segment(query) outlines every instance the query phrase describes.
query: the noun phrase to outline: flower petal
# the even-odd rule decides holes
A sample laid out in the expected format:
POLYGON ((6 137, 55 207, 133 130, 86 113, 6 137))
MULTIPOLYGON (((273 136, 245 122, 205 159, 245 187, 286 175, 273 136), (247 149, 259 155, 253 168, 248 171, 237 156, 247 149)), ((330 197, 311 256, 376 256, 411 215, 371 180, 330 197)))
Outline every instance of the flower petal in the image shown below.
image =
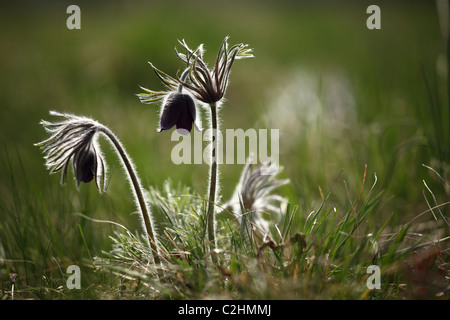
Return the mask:
POLYGON ((182 95, 183 101, 183 107, 181 111, 180 109, 180 116, 178 121, 177 122, 177 129, 183 129, 187 130, 187 133, 185 132, 181 134, 186 134, 192 130, 192 123, 195 123, 196 115, 196 113, 195 104, 193 100, 189 95, 185 94, 182 95))
POLYGON ((61 184, 65 184, 67 177, 68 167, 72 165, 77 187, 79 187, 80 182, 89 182, 95 179, 100 192, 102 193, 105 188, 105 174, 106 168, 101 151, 96 141, 97 133, 101 127, 99 123, 89 118, 67 114, 60 113, 51 111, 49 114, 66 119, 60 122, 40 121, 46 131, 52 134, 50 138, 35 144, 40 147, 44 155, 45 163, 47 168, 51 174, 61 171, 61 184))
POLYGON ((79 149, 74 156, 73 161, 74 171, 77 183, 82 182, 88 183, 88 182, 92 181, 96 174, 97 168, 97 160, 96 155, 90 142, 89 144, 79 149))
POLYGON ((194 123, 196 118, 196 110, 194 101, 189 95, 180 93, 178 92, 174 92, 169 95, 164 105, 164 108, 161 115, 161 119, 160 123, 161 127, 160 131, 171 129, 175 124, 180 133, 186 134, 192 130, 192 123, 194 123))
POLYGON ((168 130, 172 128, 177 122, 180 115, 180 110, 183 104, 181 94, 177 93, 171 93, 167 98, 165 102, 161 116, 160 123, 160 131, 164 130, 168 130))

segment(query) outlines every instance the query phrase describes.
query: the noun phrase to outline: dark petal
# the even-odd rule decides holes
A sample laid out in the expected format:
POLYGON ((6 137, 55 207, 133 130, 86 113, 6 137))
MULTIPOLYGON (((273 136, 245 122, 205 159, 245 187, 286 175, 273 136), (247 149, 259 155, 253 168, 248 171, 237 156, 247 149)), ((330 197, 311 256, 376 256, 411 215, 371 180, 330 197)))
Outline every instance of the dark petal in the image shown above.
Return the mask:
POLYGON ((196 119, 196 110, 195 103, 191 96, 187 95, 184 96, 186 96, 188 100, 187 103, 189 111, 191 115, 193 124, 194 124, 194 128, 198 131, 201 131, 197 125, 195 121, 196 119))
POLYGON ((193 122, 195 122, 196 118, 196 111, 195 104, 193 100, 189 95, 185 95, 185 99, 187 107, 191 115, 193 122))
POLYGON ((87 183, 93 180, 94 176, 94 174, 92 170, 88 170, 90 171, 85 172, 85 174, 82 180, 80 181, 87 183))
POLYGON ((177 122, 177 130, 180 134, 187 135, 191 131, 193 122, 191 117, 188 111, 186 110, 184 110, 180 115, 180 117, 178 121, 177 122))
POLYGON ((175 124, 178 131, 182 134, 188 134, 192 129, 192 124, 195 120, 196 116, 196 112, 194 100, 187 94, 183 94, 178 92, 174 92, 167 97, 161 117, 161 123, 160 121, 161 131, 171 129, 175 124))
POLYGON ((84 148, 78 152, 74 158, 74 166, 77 182, 83 182, 87 183, 93 180, 95 176, 97 168, 97 161, 96 156, 91 146, 84 148))
POLYGON ((177 128, 180 133, 183 134, 188 134, 192 129, 192 123, 195 122, 196 115, 195 104, 193 100, 189 95, 183 94, 183 107, 180 111, 180 115, 178 120, 176 124, 177 124, 177 128), (184 129, 185 130, 180 130, 180 129, 184 129))
POLYGON ((87 183, 93 180, 94 176, 95 176, 96 162, 95 157, 93 154, 89 154, 88 159, 86 159, 86 161, 83 174, 81 181, 87 183))
POLYGON ((165 102, 160 121, 161 131, 170 129, 177 123, 180 113, 180 111, 183 107, 183 99, 182 94, 178 93, 171 93, 167 98, 165 102))

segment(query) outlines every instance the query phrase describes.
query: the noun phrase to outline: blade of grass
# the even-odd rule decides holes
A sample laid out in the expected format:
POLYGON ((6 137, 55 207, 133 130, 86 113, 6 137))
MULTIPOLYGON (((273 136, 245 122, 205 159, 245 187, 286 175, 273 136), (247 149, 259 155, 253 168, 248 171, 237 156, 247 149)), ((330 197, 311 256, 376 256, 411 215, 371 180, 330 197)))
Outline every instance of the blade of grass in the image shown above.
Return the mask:
POLYGON ((82 228, 80 224, 78 224, 79 229, 81 237, 82 237, 82 242, 83 240, 84 245, 89 257, 90 261, 93 261, 90 251, 83 233, 82 228))

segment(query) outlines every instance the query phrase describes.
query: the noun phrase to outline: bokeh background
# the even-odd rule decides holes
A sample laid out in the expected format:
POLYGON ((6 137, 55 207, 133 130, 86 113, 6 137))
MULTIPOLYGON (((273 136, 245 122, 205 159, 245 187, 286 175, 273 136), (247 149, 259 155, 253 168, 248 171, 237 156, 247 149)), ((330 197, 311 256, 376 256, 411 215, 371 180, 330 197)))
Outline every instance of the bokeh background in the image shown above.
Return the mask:
MULTIPOLYGON (((32 145, 47 136, 38 121, 49 118, 48 111, 53 110, 90 116, 111 128, 125 145, 137 168, 146 187, 161 188, 167 179, 188 185, 201 195, 207 193, 207 165, 176 165, 171 162, 171 132, 157 133, 159 105, 142 105, 136 96, 141 86, 157 90, 164 89, 147 61, 172 75, 183 67, 173 51, 182 38, 194 48, 203 42, 206 49, 205 59, 212 65, 224 36, 230 36, 229 44, 245 42, 254 50, 255 59, 235 61, 222 115, 222 128, 280 129, 280 163, 284 169, 282 176, 290 179, 290 184, 280 189, 281 194, 299 207, 299 214, 306 215, 317 207, 336 176, 344 169, 333 187, 330 200, 338 206, 348 206, 361 190, 365 165, 367 164, 367 188, 377 179, 376 190, 384 190, 382 204, 377 212, 380 222, 394 212, 393 221, 402 223, 426 210, 424 179, 440 204, 448 200, 448 188, 423 163, 433 168, 447 180, 450 138, 446 83, 447 65, 445 36, 442 32, 435 1, 223 1, 1 1, 0 6, 0 270, 4 284, 10 271, 21 274, 23 285, 36 285, 61 271, 60 266, 80 261, 108 249, 110 226, 94 224, 76 214, 81 213, 93 218, 116 221, 134 230, 139 228, 133 201, 117 159, 107 144, 102 142, 109 167, 109 189, 105 195, 99 195, 93 184, 82 185, 79 192, 71 178, 63 188, 59 184, 59 175, 49 176, 38 148, 32 145), (366 7, 376 3, 381 9, 381 30, 368 30, 366 7), (81 30, 68 30, 66 8, 75 3, 81 8, 81 30)), ((243 165, 222 165, 221 183, 223 200, 231 197, 243 165)))

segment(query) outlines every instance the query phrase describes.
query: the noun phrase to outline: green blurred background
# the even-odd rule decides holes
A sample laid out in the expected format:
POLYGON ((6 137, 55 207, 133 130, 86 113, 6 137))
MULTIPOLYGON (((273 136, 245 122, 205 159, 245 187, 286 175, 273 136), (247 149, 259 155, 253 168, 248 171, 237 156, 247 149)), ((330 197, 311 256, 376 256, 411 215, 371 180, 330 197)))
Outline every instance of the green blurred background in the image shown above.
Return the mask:
MULTIPOLYGON (((291 183, 279 191, 293 203, 300 205, 299 214, 306 215, 317 207, 321 200, 320 190, 326 192, 337 174, 344 168, 330 199, 338 206, 348 206, 361 190, 365 163, 367 166, 367 189, 377 176, 377 189, 386 191, 379 217, 395 213, 395 221, 401 223, 427 209, 422 180, 426 180, 440 203, 448 200, 444 185, 422 163, 432 166, 445 177, 448 167, 449 127, 445 87, 446 67, 445 49, 434 1, 100 1, 93 3, 86 1, 1 1, 0 8, 0 259, 3 278, 11 269, 19 272, 29 285, 42 281, 42 274, 57 273, 56 260, 62 265, 85 258, 108 248, 109 227, 93 224, 73 214, 79 212, 94 218, 117 221, 132 229, 138 228, 134 205, 116 157, 103 142, 109 169, 110 188, 104 196, 99 195, 93 184, 83 185, 78 192, 71 178, 65 187, 59 186, 59 176, 49 176, 39 150, 32 144, 47 137, 39 123, 40 119, 50 119, 47 111, 52 110, 90 116, 111 128, 126 146, 146 186, 161 187, 166 179, 189 185, 195 192, 206 194, 208 169, 206 165, 174 165, 169 158, 175 142, 170 141, 171 132, 157 133, 159 106, 141 104, 135 94, 140 92, 139 85, 156 90, 163 88, 147 61, 172 75, 183 67, 173 52, 179 38, 194 47, 204 42, 206 50, 205 58, 212 65, 223 38, 228 35, 230 44, 244 42, 254 49, 255 58, 234 63, 222 116, 222 128, 280 129, 280 163, 291 183), (381 30, 368 30, 366 7, 375 3, 381 7, 381 30), (75 3, 81 8, 81 30, 68 30, 66 8, 75 3), (84 240, 80 233, 78 225, 83 229, 84 240)), ((223 165, 221 175, 222 195, 225 200, 231 196, 243 165, 223 165)))

